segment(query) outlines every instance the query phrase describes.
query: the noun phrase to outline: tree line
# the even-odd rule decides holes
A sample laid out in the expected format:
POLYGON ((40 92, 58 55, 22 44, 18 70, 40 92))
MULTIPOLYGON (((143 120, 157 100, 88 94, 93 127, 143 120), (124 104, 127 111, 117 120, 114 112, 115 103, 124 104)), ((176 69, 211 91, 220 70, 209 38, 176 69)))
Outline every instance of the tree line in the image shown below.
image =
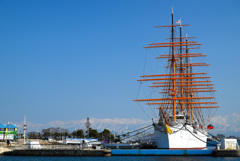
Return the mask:
POLYGON ((46 139, 51 138, 55 139, 60 140, 63 138, 93 138, 101 140, 113 140, 117 138, 114 138, 114 134, 111 134, 110 130, 106 129, 99 133, 96 129, 89 128, 89 131, 85 131, 82 129, 77 129, 70 133, 68 129, 66 129, 58 127, 56 128, 52 127, 50 128, 42 129, 41 132, 32 131, 27 133, 27 138, 30 139, 46 139))

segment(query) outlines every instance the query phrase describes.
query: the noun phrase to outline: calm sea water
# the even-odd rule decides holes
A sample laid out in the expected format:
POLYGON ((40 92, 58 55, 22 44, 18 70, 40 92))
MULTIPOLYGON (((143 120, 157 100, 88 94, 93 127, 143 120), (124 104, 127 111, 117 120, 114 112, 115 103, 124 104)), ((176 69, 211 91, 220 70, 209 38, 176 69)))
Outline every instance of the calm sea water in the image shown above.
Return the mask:
POLYGON ((5 156, 0 156, 0 161, 213 161, 211 160, 218 161, 239 161, 240 159, 240 158, 232 157, 221 157, 199 156, 184 156, 186 157, 180 156, 122 156, 102 157, 25 157, 5 156))

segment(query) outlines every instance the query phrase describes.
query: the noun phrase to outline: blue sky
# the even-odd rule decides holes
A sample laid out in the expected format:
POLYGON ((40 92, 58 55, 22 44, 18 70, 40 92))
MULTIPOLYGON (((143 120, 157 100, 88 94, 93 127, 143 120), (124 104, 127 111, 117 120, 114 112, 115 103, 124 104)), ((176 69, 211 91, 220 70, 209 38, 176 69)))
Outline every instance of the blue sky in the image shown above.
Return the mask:
POLYGON ((236 0, 226 1, 212 0, 192 1, 188 0, 184 1, 136 0, 105 0, 101 1, 93 0, 70 0, 38 0, 34 1, 26 0, 19 1, 15 0, 0 0, 0 7, 0 100, 1 114, 0 122, 4 123, 8 121, 20 122, 26 114, 28 120, 32 122, 46 122, 54 120, 79 120, 87 117, 104 118, 135 118, 148 119, 140 108, 133 101, 136 97, 138 89, 138 84, 137 80, 142 73, 144 61, 145 51, 142 47, 162 37, 166 32, 153 27, 159 25, 169 25, 171 8, 174 7, 175 19, 182 18, 183 23, 190 23, 190 27, 184 29, 189 35, 198 37, 197 41, 204 44, 200 52, 208 55, 206 62, 212 65, 208 69, 217 90, 216 97, 221 107, 216 113, 223 116, 235 112, 240 114, 239 95, 240 86, 239 81, 240 75, 239 50, 240 2, 236 0))

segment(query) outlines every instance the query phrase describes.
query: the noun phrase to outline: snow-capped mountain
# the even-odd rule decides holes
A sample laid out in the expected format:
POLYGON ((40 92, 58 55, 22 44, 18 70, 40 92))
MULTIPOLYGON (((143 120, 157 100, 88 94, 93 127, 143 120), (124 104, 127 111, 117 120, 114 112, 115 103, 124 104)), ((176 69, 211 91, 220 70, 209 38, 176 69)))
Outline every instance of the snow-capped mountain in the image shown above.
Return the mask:
POLYGON ((210 131, 210 133, 219 134, 225 134, 227 136, 231 135, 240 136, 240 114, 234 113, 229 115, 228 115, 224 117, 220 116, 217 116, 213 117, 212 122, 212 123, 214 126, 215 127, 214 130, 210 131))
MULTIPOLYGON (((108 118, 102 119, 90 118, 91 128, 96 129, 100 132, 105 128, 110 130, 111 131, 115 131, 118 133, 127 132, 141 128, 152 124, 152 120, 144 120, 136 118, 129 118, 131 119, 123 118, 116 118, 112 119, 108 118)), ((217 116, 213 117, 212 122, 214 129, 209 132, 212 134, 225 134, 226 136, 233 135, 240 136, 240 114, 234 113, 223 117, 221 116, 217 116)), ((65 121, 58 120, 46 123, 47 124, 37 123, 39 124, 34 124, 30 122, 27 122, 28 130, 29 131, 40 131, 44 128, 55 127, 59 127, 67 129, 71 132, 72 131, 76 129, 84 129, 85 127, 86 119, 81 119, 83 120, 72 120, 64 122, 65 121)), ((23 127, 23 123, 16 123, 14 124, 18 125, 19 129, 22 130, 21 127, 23 127)))
MULTIPOLYGON (((90 118, 91 127, 94 129, 96 129, 100 132, 105 129, 109 129, 111 131, 115 131, 119 133, 123 132, 127 132, 133 130, 138 129, 142 127, 147 126, 152 124, 152 121, 146 121, 141 119, 133 118, 130 119, 120 118, 109 119, 109 118, 102 119, 90 118)), ((82 119, 84 120, 72 120, 64 122, 59 120, 53 121, 46 124, 34 124, 30 122, 27 122, 28 130, 29 131, 42 131, 40 130, 44 128, 55 127, 59 127, 67 129, 70 131, 72 131, 76 129, 84 129, 85 127, 86 119, 82 119)), ((23 123, 14 123, 19 126, 17 127, 22 127, 23 125, 23 123)))

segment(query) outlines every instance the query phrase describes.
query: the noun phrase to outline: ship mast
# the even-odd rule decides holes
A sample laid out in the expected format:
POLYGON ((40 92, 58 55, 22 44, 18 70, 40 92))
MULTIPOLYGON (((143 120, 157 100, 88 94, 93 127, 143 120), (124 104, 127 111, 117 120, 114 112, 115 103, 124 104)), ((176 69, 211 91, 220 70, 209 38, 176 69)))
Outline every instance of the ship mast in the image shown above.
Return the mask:
MULTIPOLYGON (((191 83, 187 83, 187 90, 188 90, 187 93, 187 98, 189 98, 189 84, 191 83)), ((187 115, 190 116, 189 111, 189 104, 187 104, 187 115)), ((190 63, 189 62, 188 59, 190 58, 186 57, 186 64, 190 63)), ((188 46, 186 45, 186 54, 188 54, 188 46)), ((187 66, 187 72, 189 75, 189 66, 187 66)), ((186 43, 187 45, 188 40, 187 39, 187 33, 186 35, 186 43)), ((187 82, 191 81, 188 79, 187 79, 187 82)), ((192 87, 191 86, 191 88, 192 88, 192 87)), ((192 92, 192 89, 191 90, 192 92)), ((190 102, 190 101, 189 100, 189 102, 190 102)))
MULTIPOLYGON (((183 60, 181 56, 180 59, 180 73, 183 74, 183 60)), ((184 97, 183 92, 183 75, 181 75, 181 79, 182 77, 181 82, 181 97, 184 97)), ((179 21, 180 21, 180 38, 183 37, 182 36, 182 32, 181 21, 181 17, 179 21)), ((183 100, 181 100, 181 105, 180 103, 181 107, 181 114, 183 114, 183 100)), ((182 46, 180 46, 180 54, 182 54, 182 46)), ((181 38, 180 41, 180 43, 182 43, 182 39, 181 38)))
MULTIPOLYGON (((173 106, 173 118, 175 122, 176 120, 176 102, 175 98, 176 96, 175 81, 176 81, 175 78, 175 56, 174 49, 174 45, 172 45, 172 76, 173 74, 172 79, 173 77, 172 82, 172 90, 173 106)), ((174 31, 173 16, 173 7, 172 9, 172 17, 171 15, 172 19, 172 31, 171 29, 172 34, 171 39, 172 37, 172 44, 174 44, 174 31)))

